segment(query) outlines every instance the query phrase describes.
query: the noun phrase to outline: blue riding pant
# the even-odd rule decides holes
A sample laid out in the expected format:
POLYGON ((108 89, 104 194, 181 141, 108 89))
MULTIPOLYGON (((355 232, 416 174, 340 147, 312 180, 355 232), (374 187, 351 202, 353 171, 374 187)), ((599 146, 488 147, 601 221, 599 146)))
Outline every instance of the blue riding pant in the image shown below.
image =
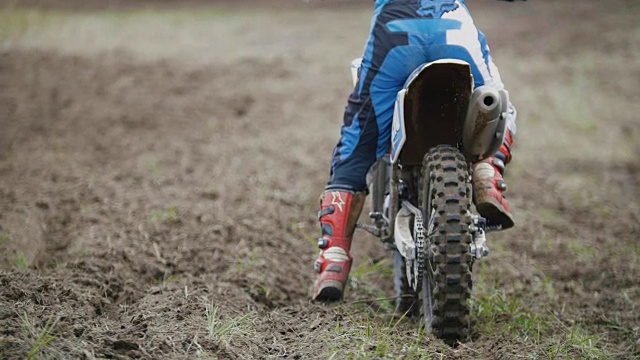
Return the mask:
POLYGON ((492 60, 484 34, 476 28, 463 0, 376 0, 369 38, 366 44, 356 86, 348 98, 340 139, 334 150, 330 178, 327 188, 361 191, 366 189, 366 173, 375 161, 389 152, 391 127, 395 100, 409 75, 421 64, 445 58, 461 59, 471 64, 475 87, 489 85, 501 91, 504 87, 497 69, 492 60))

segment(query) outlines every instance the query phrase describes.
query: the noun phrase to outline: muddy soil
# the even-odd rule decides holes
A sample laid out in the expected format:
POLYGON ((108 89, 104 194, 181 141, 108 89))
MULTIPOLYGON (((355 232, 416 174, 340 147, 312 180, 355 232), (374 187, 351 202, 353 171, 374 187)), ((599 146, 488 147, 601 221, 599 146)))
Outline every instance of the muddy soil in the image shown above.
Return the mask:
MULTIPOLYGON (((349 341, 332 342, 340 326, 357 327, 364 312, 383 325, 392 315, 376 298, 393 296, 388 275, 388 253, 374 238, 358 233, 354 253, 361 274, 341 305, 325 306, 309 302, 315 246, 317 201, 327 178, 331 151, 338 135, 342 108, 349 89, 347 62, 362 49, 334 48, 350 37, 335 29, 323 36, 322 21, 307 12, 336 17, 336 23, 355 19, 349 29, 360 29, 352 43, 362 44, 366 35, 369 2, 297 2, 294 10, 252 2, 193 3, 112 1, 108 8, 115 12, 153 6, 167 8, 215 7, 240 14, 255 5, 271 16, 276 34, 293 36, 288 41, 272 40, 267 33, 259 46, 283 47, 277 51, 230 53, 148 56, 127 48, 89 51, 15 41, 0 51, 0 358, 115 358, 325 358, 349 353, 349 341), (234 335, 212 334, 211 318, 231 321, 234 335), (308 49, 310 39, 317 39, 314 49, 308 49), (376 263, 387 270, 376 274, 376 263), (48 344, 37 345, 51 334, 48 344)), ((521 299, 528 313, 553 313, 561 327, 580 326, 601 339, 598 346, 612 358, 640 357, 639 266, 640 130, 636 116, 638 67, 637 5, 622 1, 573 7, 555 0, 537 6, 484 1, 469 5, 505 63, 501 65, 505 82, 513 84, 512 96, 520 99, 521 143, 510 179, 510 191, 518 222, 517 228, 492 237, 498 243, 496 256, 483 265, 484 280, 498 292, 521 299), (591 48, 595 42, 603 51, 628 52, 625 70, 593 55, 590 60, 603 66, 589 67, 584 74, 626 107, 610 119, 611 108, 595 108, 593 117, 605 120, 608 128, 581 129, 580 143, 566 143, 574 137, 558 139, 552 153, 534 157, 548 149, 541 139, 552 135, 561 120, 551 119, 533 98, 531 87, 554 88, 578 57, 599 52, 591 48), (620 155, 596 158, 582 144, 619 144, 620 155), (541 55, 550 67, 555 64, 562 69, 541 78, 537 61, 531 69, 518 62, 541 55), (553 283, 553 305, 538 299, 540 279, 553 283), (572 24, 536 33, 538 24, 572 24), (500 11, 517 24, 504 28, 500 11)), ((453 349, 430 337, 420 340, 433 355, 459 359, 504 358, 553 353, 528 339, 475 330, 469 345, 453 349)), ((417 323, 408 319, 394 328, 395 342, 411 344, 417 337, 417 323)), ((79 5, 73 2, 54 2, 55 11, 77 11, 79 5)), ((574 352, 556 353, 558 358, 591 357, 579 348, 574 352)), ((389 358, 411 355, 401 348, 389 358)), ((81 11, 98 11, 87 4, 81 11)), ((27 6, 43 7, 36 0, 27 6)))

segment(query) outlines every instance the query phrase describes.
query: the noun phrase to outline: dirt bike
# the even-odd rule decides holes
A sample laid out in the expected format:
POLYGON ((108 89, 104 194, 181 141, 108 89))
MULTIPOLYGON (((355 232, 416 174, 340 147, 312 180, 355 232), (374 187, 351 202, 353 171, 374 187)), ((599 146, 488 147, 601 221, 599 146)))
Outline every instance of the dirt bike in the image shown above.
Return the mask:
MULTIPOLYGON (((454 59, 444 59, 421 65, 411 74, 402 90, 398 92, 394 110, 391 138, 390 152, 375 163, 366 176, 371 198, 371 224, 360 224, 356 226, 375 235, 394 252, 394 271, 396 290, 402 297, 401 301, 410 302, 403 310, 416 312, 428 331, 452 346, 468 337, 469 332, 470 296, 472 288, 472 265, 489 254, 485 233, 494 229, 481 217, 472 211, 471 163, 495 154, 505 137, 508 102, 508 93, 484 86, 474 89, 470 64, 454 59)), ((352 79, 356 84, 360 58, 352 62, 352 79)))

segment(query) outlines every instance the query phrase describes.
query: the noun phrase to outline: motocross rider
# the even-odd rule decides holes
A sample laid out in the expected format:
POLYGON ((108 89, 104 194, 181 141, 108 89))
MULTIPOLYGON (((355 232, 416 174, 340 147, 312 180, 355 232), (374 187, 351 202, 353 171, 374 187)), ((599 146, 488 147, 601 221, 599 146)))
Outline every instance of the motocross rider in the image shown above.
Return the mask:
MULTIPOLYGON (((485 85, 492 86, 498 91, 504 89, 498 70, 493 61, 484 34, 477 29, 463 0, 375 0, 370 33, 365 48, 357 84, 348 99, 340 138, 334 150, 329 181, 320 199, 319 219, 322 235, 318 242, 320 254, 315 263, 316 278, 312 296, 316 301, 333 301, 341 299, 352 263, 350 252, 352 236, 367 193, 366 173, 376 160, 388 153, 394 104, 398 92, 414 69, 422 64, 445 58, 462 59, 471 65, 475 88, 485 85)), ((506 188, 503 176, 505 167, 511 159, 511 150, 516 129, 515 123, 516 109, 509 104, 507 132, 502 145, 495 155, 473 164, 473 186, 474 202, 479 213, 492 225, 506 229, 514 225, 513 215, 503 194, 506 188)))

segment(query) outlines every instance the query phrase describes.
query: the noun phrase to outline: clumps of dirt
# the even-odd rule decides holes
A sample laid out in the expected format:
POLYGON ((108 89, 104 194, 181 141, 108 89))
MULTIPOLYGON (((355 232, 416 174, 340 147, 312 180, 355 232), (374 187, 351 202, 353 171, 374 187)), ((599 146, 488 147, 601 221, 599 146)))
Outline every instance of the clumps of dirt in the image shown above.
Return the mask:
POLYGON ((96 308, 103 306, 104 298, 91 289, 81 284, 62 282, 53 277, 42 277, 32 273, 25 272, 0 273, 0 283, 2 287, 2 316, 1 335, 4 341, 1 353, 8 358, 17 357, 28 352, 30 348, 42 335, 49 324, 55 324, 55 334, 65 334, 65 338, 74 339, 82 335, 86 328, 95 327, 96 308))
POLYGON ((18 205, 16 192, 6 192, 0 189, 0 250, 0 269, 14 267, 25 268, 38 264, 40 260, 40 256, 46 249, 44 214, 39 210, 37 206, 32 206, 21 204, 18 205))
MULTIPOLYGON (((0 141, 5 152, 0 162, 1 179, 0 228, 3 237, 0 282, 1 333, 0 354, 8 358, 19 357, 30 351, 61 357, 160 358, 165 356, 190 358, 196 353, 209 353, 231 358, 261 353, 279 353, 279 344, 263 345, 272 324, 262 323, 262 317, 271 311, 306 300, 312 260, 293 217, 303 206, 292 193, 266 191, 258 168, 263 158, 254 158, 255 143, 246 143, 246 135, 264 126, 257 121, 286 122, 270 105, 279 94, 259 87, 292 83, 289 70, 278 60, 263 62, 251 59, 230 70, 226 65, 188 68, 165 61, 149 64, 136 63, 129 58, 86 58, 41 52, 13 52, 0 54, 2 84, 10 98, 0 104, 9 116, 0 120, 0 141), (40 334, 56 334, 47 348, 37 348, 40 334), (239 86, 236 79, 274 79, 239 86), (241 321, 226 332, 216 333, 215 328, 241 321), (284 201, 294 212, 280 213, 284 201), (308 272, 292 271, 304 267, 308 272), (209 318, 215 308, 217 317, 209 318)), ((280 144, 262 143, 263 150, 273 154, 280 144)))

